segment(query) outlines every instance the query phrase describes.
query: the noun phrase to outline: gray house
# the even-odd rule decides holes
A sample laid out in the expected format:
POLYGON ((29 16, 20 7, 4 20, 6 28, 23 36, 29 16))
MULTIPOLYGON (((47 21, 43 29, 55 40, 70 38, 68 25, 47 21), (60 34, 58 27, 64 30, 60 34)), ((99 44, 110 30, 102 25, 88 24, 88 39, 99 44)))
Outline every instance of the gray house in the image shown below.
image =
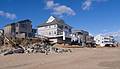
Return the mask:
POLYGON ((31 23, 33 23, 29 20, 28 19, 24 20, 18 21, 14 23, 8 24, 5 26, 4 27, 4 35, 8 36, 9 37, 16 37, 20 38, 31 37, 32 27, 31 23))
POLYGON ((71 40, 72 44, 79 44, 81 46, 87 46, 85 45, 90 46, 94 43, 94 37, 90 35, 89 36, 89 32, 82 30, 74 30, 71 35, 71 40))
POLYGON ((54 42, 55 43, 62 43, 65 39, 65 41, 70 42, 70 36, 72 27, 65 23, 63 20, 53 16, 49 16, 51 17, 45 22, 39 25, 37 29, 37 34, 40 35, 44 36, 49 38, 49 40, 54 42))
POLYGON ((87 31, 81 30, 73 30, 71 36, 71 41, 78 41, 78 43, 82 42, 86 42, 86 37, 90 35, 89 34, 87 31))

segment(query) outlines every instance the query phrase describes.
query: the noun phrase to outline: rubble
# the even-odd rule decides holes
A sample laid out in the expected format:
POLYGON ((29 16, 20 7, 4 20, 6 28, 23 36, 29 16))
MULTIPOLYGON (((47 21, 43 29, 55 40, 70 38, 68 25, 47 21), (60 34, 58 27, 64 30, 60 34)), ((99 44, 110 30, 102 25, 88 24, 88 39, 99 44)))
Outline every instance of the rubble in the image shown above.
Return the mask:
POLYGON ((2 47, 6 47, 4 48, 0 48, 0 55, 6 56, 5 55, 20 53, 43 53, 47 55, 51 53, 57 53, 70 52, 68 51, 72 52, 71 51, 69 48, 68 50, 66 49, 54 47, 53 44, 51 44, 49 40, 46 38, 26 38, 22 39, 16 38, 11 38, 5 35, 1 35, 5 37, 4 38, 5 43, 8 43, 3 45, 5 46, 2 47), (6 48, 7 46, 10 48, 6 48))
POLYGON ((7 55, 11 54, 24 53, 30 54, 31 53, 43 53, 47 55, 49 54, 58 53, 68 52, 72 52, 72 50, 71 49, 59 48, 53 46, 48 44, 42 43, 34 43, 36 44, 31 44, 25 47, 21 46, 23 48, 19 48, 15 49, 14 48, 12 49, 8 49, 2 50, 0 51, 0 55, 4 56, 7 55))

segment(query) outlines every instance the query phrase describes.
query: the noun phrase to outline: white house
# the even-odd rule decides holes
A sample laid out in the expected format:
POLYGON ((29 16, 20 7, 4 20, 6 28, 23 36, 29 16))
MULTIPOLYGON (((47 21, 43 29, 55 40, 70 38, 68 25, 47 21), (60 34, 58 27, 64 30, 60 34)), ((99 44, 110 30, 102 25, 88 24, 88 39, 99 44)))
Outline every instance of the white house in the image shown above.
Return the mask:
POLYGON ((71 32, 72 27, 65 23, 63 20, 53 16, 50 16, 48 20, 45 22, 39 25, 37 29, 37 34, 43 36, 47 37, 51 40, 50 41, 56 42, 54 43, 59 42, 57 43, 61 42, 60 43, 64 40, 66 40, 70 39, 70 38, 69 34, 70 36, 71 32))
POLYGON ((94 39, 97 45, 101 45, 99 46, 103 47, 107 45, 113 45, 114 43, 114 38, 111 36, 98 35, 94 38, 94 39))

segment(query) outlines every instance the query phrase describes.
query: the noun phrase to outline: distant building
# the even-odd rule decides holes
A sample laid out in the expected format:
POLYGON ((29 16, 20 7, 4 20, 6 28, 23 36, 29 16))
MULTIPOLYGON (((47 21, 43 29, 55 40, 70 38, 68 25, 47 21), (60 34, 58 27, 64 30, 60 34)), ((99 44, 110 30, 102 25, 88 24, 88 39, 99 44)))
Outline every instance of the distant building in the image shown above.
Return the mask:
POLYGON ((30 20, 26 19, 27 20, 22 20, 14 23, 8 24, 4 27, 4 35, 8 36, 9 37, 16 37, 20 38, 31 37, 31 35, 30 35, 32 31, 32 27, 31 23, 32 23, 30 20))
POLYGON ((71 32, 72 27, 65 23, 63 20, 53 16, 50 16, 50 17, 46 22, 41 24, 41 25, 38 26, 37 33, 39 35, 45 36, 49 38, 51 42, 52 40, 54 43, 59 42, 57 43, 62 43, 64 39, 65 40, 68 42, 70 41, 70 36, 68 36, 72 33, 71 32))
POLYGON ((114 40, 113 36, 107 36, 101 35, 97 35, 97 37, 96 35, 94 39, 96 43, 96 44, 102 46, 103 47, 107 45, 113 45, 114 44, 114 40))
POLYGON ((85 45, 87 38, 89 35, 90 34, 86 31, 82 30, 73 30, 71 36, 71 42, 73 42, 74 44, 74 42, 79 44, 83 46, 84 45, 85 45))
POLYGON ((84 47, 85 46, 90 47, 94 47, 95 43, 94 38, 93 36, 89 35, 89 32, 82 30, 73 30, 71 36, 71 43, 72 45, 76 45, 76 44, 81 46, 84 47))

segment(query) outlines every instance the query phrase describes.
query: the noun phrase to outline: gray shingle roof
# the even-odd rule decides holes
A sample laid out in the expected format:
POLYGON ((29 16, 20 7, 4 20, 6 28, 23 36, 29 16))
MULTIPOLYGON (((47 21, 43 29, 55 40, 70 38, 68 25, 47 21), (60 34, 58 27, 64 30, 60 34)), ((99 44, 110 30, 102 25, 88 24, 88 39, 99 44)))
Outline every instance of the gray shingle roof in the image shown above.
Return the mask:
MULTIPOLYGON (((51 25, 60 24, 65 24, 69 26, 69 25, 64 22, 63 20, 56 17, 54 17, 55 19, 51 22, 47 23, 45 22, 39 25, 38 27, 42 27, 51 25)), ((70 25, 70 27, 71 27, 71 26, 70 25)))

